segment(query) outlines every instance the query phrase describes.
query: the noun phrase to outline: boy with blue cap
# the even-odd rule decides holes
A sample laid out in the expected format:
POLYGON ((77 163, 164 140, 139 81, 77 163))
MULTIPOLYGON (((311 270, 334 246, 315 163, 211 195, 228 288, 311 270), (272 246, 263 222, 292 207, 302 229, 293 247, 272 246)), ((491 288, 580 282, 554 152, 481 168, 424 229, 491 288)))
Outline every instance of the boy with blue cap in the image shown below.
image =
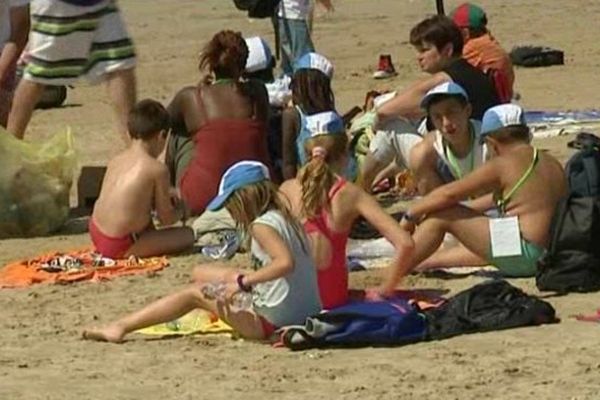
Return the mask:
POLYGON ((416 248, 414 258, 404 261, 402 267, 396 269, 387 282, 379 290, 385 294, 392 292, 399 280, 430 256, 440 245, 446 232, 453 234, 463 246, 448 250, 444 256, 437 257, 435 264, 429 260, 427 267, 482 265, 490 264, 498 268, 504 275, 514 277, 528 277, 536 275, 536 262, 548 244, 550 223, 558 202, 566 193, 566 180, 561 164, 554 158, 530 145, 530 132, 525 122, 522 109, 518 105, 506 104, 491 108, 484 114, 480 140, 485 142, 491 154, 490 160, 461 179, 438 188, 410 207, 401 223, 402 228, 412 232, 416 248), (497 209, 499 218, 491 218, 479 212, 461 205, 462 201, 479 194, 483 188, 489 194, 487 207, 497 209))

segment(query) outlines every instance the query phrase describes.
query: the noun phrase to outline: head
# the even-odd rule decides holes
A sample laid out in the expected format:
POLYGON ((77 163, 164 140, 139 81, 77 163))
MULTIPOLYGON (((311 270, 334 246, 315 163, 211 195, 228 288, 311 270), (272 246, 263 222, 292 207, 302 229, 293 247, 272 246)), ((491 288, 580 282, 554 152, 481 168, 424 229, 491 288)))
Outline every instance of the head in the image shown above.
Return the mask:
POLYGON ((304 216, 308 218, 316 216, 324 207, 328 207, 328 194, 336 179, 336 175, 343 171, 347 163, 348 151, 348 140, 341 117, 334 113, 329 112, 315 115, 314 118, 321 118, 320 129, 311 129, 312 136, 303 143, 308 161, 298 172, 298 179, 302 187, 302 208, 304 216))
POLYGON ((293 102, 301 108, 305 114, 311 115, 316 113, 335 110, 335 98, 331 86, 331 81, 333 74, 333 65, 323 56, 316 53, 307 53, 298 60, 294 66, 295 71, 290 84, 293 102))
POLYGON ((463 3, 453 10, 450 15, 455 24, 459 27, 465 43, 469 40, 473 38, 479 37, 487 33, 487 17, 484 10, 480 7, 471 3, 463 3))
POLYGON ((222 176, 217 196, 207 206, 208 211, 215 211, 226 208, 238 226, 246 232, 254 220, 269 210, 274 209, 282 213, 286 220, 301 232, 298 224, 288 211, 288 207, 284 204, 279 196, 277 186, 270 181, 268 168, 258 161, 240 161, 229 168, 222 176))
POLYGON ((434 126, 442 135, 447 140, 451 143, 461 140, 470 135, 469 126, 469 121, 472 110, 467 94, 461 86, 453 82, 445 82, 430 90, 423 99, 421 103, 422 108, 425 109, 430 120, 434 126))
POLYGON ((244 77, 250 79, 256 79, 264 83, 271 83, 274 79, 273 71, 276 63, 270 48, 265 40, 260 37, 256 36, 254 37, 246 38, 245 41, 249 51, 247 61, 245 67, 244 77))
POLYGON ((410 42, 415 48, 417 52, 417 60, 421 69, 426 72, 433 74, 439 72, 446 66, 449 61, 462 55, 463 43, 463 39, 460 31, 451 19, 447 17, 437 15, 428 18, 422 21, 412 28, 410 35, 410 42))
POLYGON ((165 145, 168 134, 171 128, 171 119, 166 109, 158 102, 150 99, 146 99, 136 103, 129 113, 127 125, 129 135, 132 140, 139 140, 146 143, 154 156, 158 156, 162 151, 165 145))
POLYGON ((515 144, 529 144, 531 141, 531 132, 526 122, 522 108, 514 104, 503 104, 491 108, 486 111, 482 119, 482 124, 480 140, 486 144, 491 154, 496 155, 501 154, 503 150, 515 144))
POLYGON ((205 46, 201 54, 199 66, 200 70, 208 69, 218 79, 228 78, 233 79, 239 79, 242 75, 244 71, 249 53, 248 48, 241 33, 228 30, 224 30, 216 34, 205 46))

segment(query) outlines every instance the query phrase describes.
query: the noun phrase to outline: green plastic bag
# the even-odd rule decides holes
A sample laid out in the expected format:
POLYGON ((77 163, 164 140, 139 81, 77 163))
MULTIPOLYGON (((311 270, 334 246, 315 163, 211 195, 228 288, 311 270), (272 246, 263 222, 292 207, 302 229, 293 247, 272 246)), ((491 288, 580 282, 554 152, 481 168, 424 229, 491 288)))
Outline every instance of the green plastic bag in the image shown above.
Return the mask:
POLYGON ((45 142, 29 142, 18 140, 0 128, 0 238, 41 236, 54 232, 66 222, 69 212, 69 195, 73 177, 73 171, 76 164, 76 157, 70 130, 56 135, 45 142))

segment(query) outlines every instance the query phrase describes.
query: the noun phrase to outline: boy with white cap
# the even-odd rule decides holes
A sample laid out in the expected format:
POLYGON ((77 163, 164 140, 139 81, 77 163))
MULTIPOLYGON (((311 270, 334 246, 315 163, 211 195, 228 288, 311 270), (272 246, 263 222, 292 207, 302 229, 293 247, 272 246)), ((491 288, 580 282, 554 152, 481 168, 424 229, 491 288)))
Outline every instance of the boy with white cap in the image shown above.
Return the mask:
POLYGON ((548 244, 550 223, 557 204, 566 193, 566 180, 560 163, 553 157, 537 149, 530 144, 530 133, 523 116, 523 110, 516 105, 506 104, 491 108, 484 114, 480 140, 485 142, 492 156, 490 160, 471 173, 456 181, 438 188, 410 207, 401 223, 402 227, 413 234, 415 245, 414 257, 403 261, 402 265, 394 270, 379 290, 382 295, 392 294, 399 280, 431 255, 440 245, 446 233, 452 233, 469 252, 462 260, 452 258, 445 266, 484 265, 491 264, 507 276, 522 277, 535 275, 537 261, 548 244), (477 194, 483 189, 490 194, 488 207, 497 207, 499 218, 492 218, 459 203, 477 194))

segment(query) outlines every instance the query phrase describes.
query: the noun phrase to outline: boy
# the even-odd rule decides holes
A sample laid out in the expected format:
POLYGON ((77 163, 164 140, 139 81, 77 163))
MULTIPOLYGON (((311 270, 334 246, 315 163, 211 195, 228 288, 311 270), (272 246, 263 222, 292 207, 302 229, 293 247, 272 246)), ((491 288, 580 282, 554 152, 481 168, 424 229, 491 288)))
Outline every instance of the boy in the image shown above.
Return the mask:
POLYGON ((523 109, 511 103, 490 108, 485 114, 482 123, 481 140, 485 142, 493 157, 473 172, 456 181, 438 188, 410 207, 401 223, 402 227, 413 234, 415 245, 414 257, 405 260, 401 266, 392 272, 378 293, 385 295, 392 294, 397 283, 438 248, 447 232, 452 233, 471 253, 467 264, 492 265, 508 276, 526 277, 535 275, 537 261, 548 244, 550 223, 557 204, 566 193, 566 180, 560 163, 551 156, 531 146, 529 129, 525 123, 523 109), (479 193, 483 189, 494 196, 488 196, 488 208, 496 207, 500 218, 490 218, 459 203, 479 193))
POLYGON ((154 209, 161 224, 170 226, 184 216, 173 205, 169 182, 169 173, 167 167, 156 159, 164 149, 170 127, 169 114, 161 104, 152 100, 143 100, 134 106, 129 115, 128 127, 131 143, 128 148, 109 162, 99 198, 95 204, 89 227, 90 236, 97 250, 105 257, 116 258, 128 257, 132 255, 143 257, 156 256, 179 252, 192 246, 194 239, 193 230, 187 227, 175 227, 157 230, 153 229, 151 216, 154 209))

